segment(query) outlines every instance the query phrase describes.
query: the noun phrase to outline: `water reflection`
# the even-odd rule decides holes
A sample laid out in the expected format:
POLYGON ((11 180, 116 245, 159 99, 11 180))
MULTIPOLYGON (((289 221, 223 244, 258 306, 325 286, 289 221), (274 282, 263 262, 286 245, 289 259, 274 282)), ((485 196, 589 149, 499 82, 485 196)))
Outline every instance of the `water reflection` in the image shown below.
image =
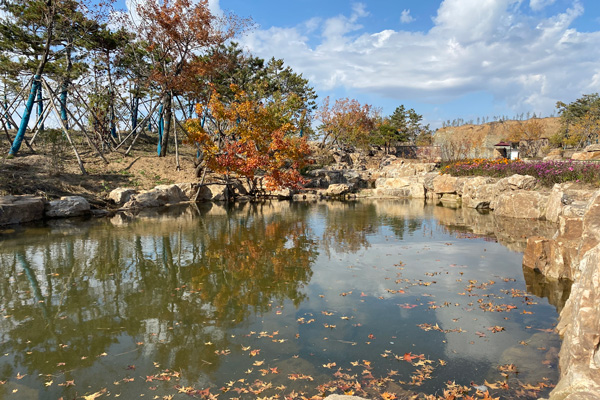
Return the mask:
MULTIPOLYGON (((537 316, 549 317, 540 322, 526 314, 505 317, 479 308, 476 299, 508 303, 500 299, 523 280, 518 254, 507 254, 506 248, 477 239, 498 240, 517 250, 522 246, 524 230, 511 237, 504 222, 471 210, 424 206, 420 202, 377 201, 317 204, 271 202, 238 204, 228 207, 208 205, 144 211, 136 215, 121 214, 107 221, 61 221, 0 236, 0 269, 6 278, 0 282, 0 353, 0 380, 9 381, 0 390, 34 390, 33 398, 56 398, 112 386, 125 396, 172 395, 173 382, 159 387, 133 380, 156 373, 157 368, 166 368, 194 387, 219 387, 223 382, 248 375, 248 382, 261 377, 249 351, 262 350, 261 357, 281 372, 280 383, 288 386, 287 376, 302 373, 332 379, 320 366, 335 361, 339 366, 383 354, 389 364, 379 364, 371 373, 385 375, 389 369, 401 371, 399 381, 410 383, 413 365, 396 361, 393 356, 415 351, 452 362, 452 367, 436 371, 428 390, 434 391, 449 380, 486 378, 501 356, 513 362, 512 348, 516 339, 525 340, 531 336, 522 326, 544 329, 556 316, 543 307, 536 309, 537 316), (502 323, 512 334, 494 337, 493 346, 473 333, 502 323), (494 279, 496 284, 464 294, 470 281, 483 282, 494 279), (424 323, 453 333, 423 332, 424 323)), ((557 292, 540 281, 532 285, 526 273, 529 290, 539 296, 557 292)), ((522 227, 539 233, 547 227, 528 223, 522 227)), ((509 300, 524 308, 520 298, 509 300)))

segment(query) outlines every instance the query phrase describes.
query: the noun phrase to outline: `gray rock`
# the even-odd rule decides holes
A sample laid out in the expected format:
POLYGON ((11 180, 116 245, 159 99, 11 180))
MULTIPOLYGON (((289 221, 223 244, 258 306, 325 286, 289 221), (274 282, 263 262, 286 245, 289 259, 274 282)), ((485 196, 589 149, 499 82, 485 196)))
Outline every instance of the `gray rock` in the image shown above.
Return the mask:
POLYGON ((180 202, 189 200, 182 190, 178 185, 173 184, 171 185, 161 185, 157 186, 152 190, 159 191, 163 192, 162 196, 166 196, 166 204, 175 204, 180 202))
POLYGON ((494 211, 495 215, 516 218, 539 219, 543 218, 546 214, 547 205, 549 196, 538 192, 523 190, 517 190, 500 193, 494 203, 494 211))
POLYGON ((210 189, 211 195, 211 200, 217 202, 224 202, 229 201, 230 197, 230 192, 228 187, 224 185, 207 185, 206 188, 210 189))
POLYGON ((501 179, 497 182, 498 190, 499 192, 519 190, 531 190, 535 188, 537 183, 537 179, 532 176, 515 174, 509 177, 501 179))
POLYGON ((62 218, 82 216, 90 214, 90 204, 86 199, 80 196, 66 196, 61 198, 58 200, 54 200, 47 203, 45 207, 45 216, 51 218, 62 218))
POLYGON ((346 194, 352 192, 354 188, 353 187, 352 185, 344 184, 332 184, 334 185, 330 185, 326 191, 326 195, 333 196, 341 196, 346 194))
POLYGON ((136 189, 130 188, 118 188, 111 191, 108 198, 118 205, 122 205, 126 203, 130 200, 132 196, 138 193, 136 189))
POLYGON ((27 196, 2 196, 0 199, 0 226, 14 224, 29 222, 42 219, 44 215, 44 202, 41 197, 27 196))

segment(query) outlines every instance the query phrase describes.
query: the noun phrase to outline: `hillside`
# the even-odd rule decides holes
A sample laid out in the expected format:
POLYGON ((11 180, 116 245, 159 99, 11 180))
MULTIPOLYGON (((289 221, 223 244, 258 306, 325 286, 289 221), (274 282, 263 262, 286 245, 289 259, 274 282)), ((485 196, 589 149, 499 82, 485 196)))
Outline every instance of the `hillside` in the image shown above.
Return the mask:
MULTIPOLYGON (((511 120, 510 121, 492 122, 480 125, 466 125, 458 127, 451 127, 441 128, 436 131, 433 138, 434 145, 445 147, 455 147, 460 144, 466 151, 468 147, 470 157, 480 157, 485 158, 494 157, 494 145, 506 139, 512 127, 516 125, 528 122, 511 120)), ((541 138, 548 138, 557 133, 560 127, 560 118, 555 117, 551 118, 540 118, 536 120, 542 125, 543 132, 541 138)))

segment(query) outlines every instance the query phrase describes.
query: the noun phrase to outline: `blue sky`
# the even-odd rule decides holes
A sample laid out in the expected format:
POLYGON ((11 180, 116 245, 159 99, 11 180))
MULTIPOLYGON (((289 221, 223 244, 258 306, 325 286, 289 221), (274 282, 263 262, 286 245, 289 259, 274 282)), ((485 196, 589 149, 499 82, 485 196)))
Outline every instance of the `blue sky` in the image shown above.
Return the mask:
MULTIPOLYGON (((383 109, 383 114, 390 114, 400 104, 413 108, 434 128, 441 126, 442 121, 460 118, 467 120, 485 116, 513 115, 530 112, 546 116, 552 114, 557 101, 570 102, 587 93, 600 92, 600 0, 403 0, 387 1, 297 0, 209 0, 215 12, 230 11, 242 17, 252 17, 256 27, 238 39, 244 48, 262 58, 281 58, 296 71, 308 78, 321 97, 350 97, 383 109)), ((125 0, 118 0, 118 6, 125 7, 125 0)))

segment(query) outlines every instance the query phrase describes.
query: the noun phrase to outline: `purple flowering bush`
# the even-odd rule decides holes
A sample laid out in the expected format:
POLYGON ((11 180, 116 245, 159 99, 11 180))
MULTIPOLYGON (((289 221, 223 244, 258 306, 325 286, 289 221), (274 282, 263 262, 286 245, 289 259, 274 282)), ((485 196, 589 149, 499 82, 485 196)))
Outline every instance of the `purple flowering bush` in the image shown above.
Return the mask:
POLYGON ((546 186, 552 186, 556 183, 571 182, 578 182, 598 186, 600 185, 600 163, 592 162, 567 160, 563 161, 528 161, 500 159, 496 160, 480 159, 471 159, 451 163, 442 167, 442 173, 454 176, 488 176, 501 178, 510 176, 516 174, 533 176, 539 180, 539 182, 546 186))

